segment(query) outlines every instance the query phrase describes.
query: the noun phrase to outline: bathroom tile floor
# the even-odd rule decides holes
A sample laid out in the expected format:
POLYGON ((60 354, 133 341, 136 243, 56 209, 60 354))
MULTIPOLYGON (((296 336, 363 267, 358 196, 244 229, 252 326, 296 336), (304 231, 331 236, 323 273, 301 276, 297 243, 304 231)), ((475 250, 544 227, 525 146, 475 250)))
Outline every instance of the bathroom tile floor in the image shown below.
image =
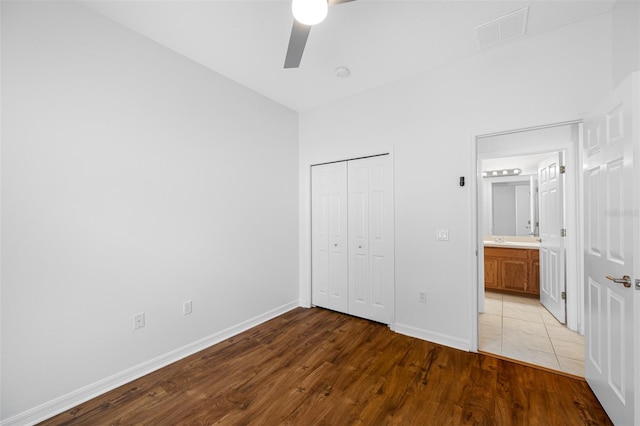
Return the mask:
POLYGON ((584 378, 584 336, 570 330, 556 320, 536 298, 485 291, 485 312, 479 315, 479 350, 579 376, 584 378))

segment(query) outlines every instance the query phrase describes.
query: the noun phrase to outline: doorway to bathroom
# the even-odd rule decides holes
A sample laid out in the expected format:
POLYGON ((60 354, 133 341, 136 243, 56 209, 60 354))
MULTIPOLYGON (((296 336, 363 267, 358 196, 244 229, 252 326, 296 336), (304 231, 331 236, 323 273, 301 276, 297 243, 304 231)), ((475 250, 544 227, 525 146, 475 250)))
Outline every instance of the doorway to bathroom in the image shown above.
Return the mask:
POLYGON ((580 216, 578 187, 580 178, 579 157, 580 124, 575 122, 514 131, 477 137, 478 263, 478 349, 483 352, 584 377, 584 351, 582 295, 578 245, 580 216))

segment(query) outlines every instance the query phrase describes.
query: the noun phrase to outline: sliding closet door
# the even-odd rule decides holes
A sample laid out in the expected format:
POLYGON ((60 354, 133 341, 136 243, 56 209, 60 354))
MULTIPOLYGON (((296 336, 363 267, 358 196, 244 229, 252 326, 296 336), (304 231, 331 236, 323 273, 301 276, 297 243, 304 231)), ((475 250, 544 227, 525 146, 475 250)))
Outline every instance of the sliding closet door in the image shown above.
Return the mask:
POLYGON ((349 282, 349 314, 388 324, 392 323, 394 297, 393 218, 393 185, 390 159, 388 155, 348 161, 348 201, 349 205, 348 222, 349 245, 348 256, 349 282))
POLYGON ((314 305, 338 311, 348 313, 347 224, 347 162, 339 162, 312 167, 312 301, 314 305))

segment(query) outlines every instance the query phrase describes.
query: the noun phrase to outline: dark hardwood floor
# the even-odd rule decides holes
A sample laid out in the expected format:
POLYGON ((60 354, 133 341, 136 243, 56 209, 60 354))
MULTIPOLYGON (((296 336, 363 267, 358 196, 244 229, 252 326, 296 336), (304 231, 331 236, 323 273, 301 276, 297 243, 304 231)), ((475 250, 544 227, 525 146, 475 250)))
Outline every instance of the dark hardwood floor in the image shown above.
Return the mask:
POLYGON ((321 309, 298 308, 270 321, 76 407, 47 421, 42 425, 177 425, 243 424, 340 425, 354 424, 371 425, 450 425, 469 424, 508 425, 607 425, 611 422, 585 382, 484 355, 465 352, 397 334, 380 324, 321 309))

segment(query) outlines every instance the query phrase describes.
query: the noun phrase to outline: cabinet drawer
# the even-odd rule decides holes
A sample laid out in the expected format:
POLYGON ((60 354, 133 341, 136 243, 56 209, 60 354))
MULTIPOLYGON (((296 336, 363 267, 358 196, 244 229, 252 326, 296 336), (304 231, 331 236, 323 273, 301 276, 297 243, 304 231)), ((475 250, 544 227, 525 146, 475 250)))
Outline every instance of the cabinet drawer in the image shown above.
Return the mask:
POLYGON ((522 259, 529 259, 528 249, 508 248, 485 247, 484 252, 485 256, 505 258, 522 259))

